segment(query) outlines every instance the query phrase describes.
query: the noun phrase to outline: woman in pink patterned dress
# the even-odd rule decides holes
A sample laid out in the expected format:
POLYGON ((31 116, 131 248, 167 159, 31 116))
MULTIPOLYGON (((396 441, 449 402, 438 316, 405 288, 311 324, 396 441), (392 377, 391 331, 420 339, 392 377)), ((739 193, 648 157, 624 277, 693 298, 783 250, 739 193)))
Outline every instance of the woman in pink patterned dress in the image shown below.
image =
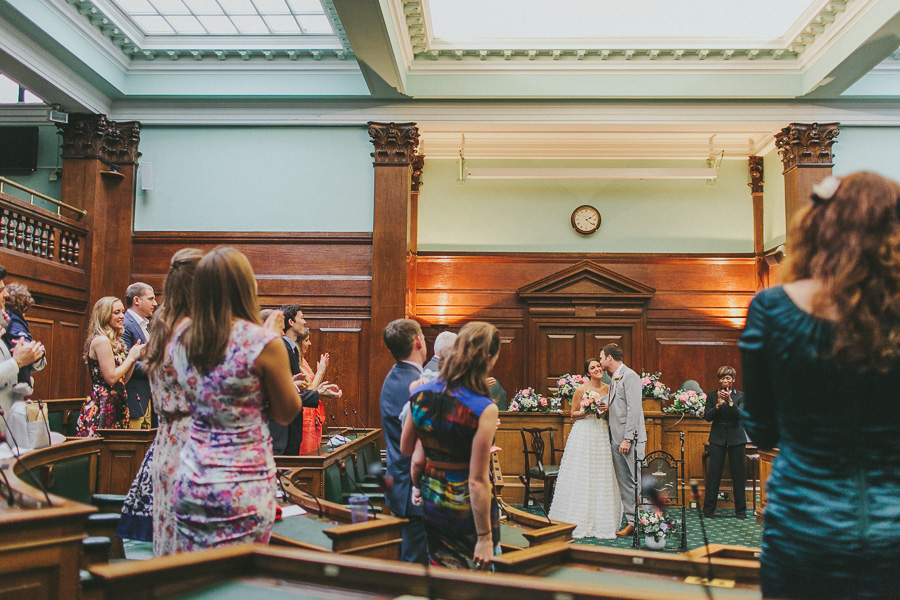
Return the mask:
POLYGON ((300 412, 301 400, 292 380, 287 354, 279 332, 259 326, 259 309, 253 272, 245 256, 233 248, 219 248, 208 253, 197 265, 194 281, 190 323, 176 333, 167 351, 179 386, 185 391, 193 421, 176 473, 174 500, 178 542, 181 551, 191 551, 220 545, 268 541, 275 515, 275 466, 267 419, 287 425, 300 412))
POLYGON ((152 501, 153 552, 156 557, 178 552, 175 515, 173 508, 174 480, 182 448, 189 435, 191 420, 187 400, 178 380, 167 349, 175 333, 183 328, 189 319, 195 269, 204 254, 201 250, 186 248, 173 254, 165 285, 163 302, 157 310, 150 328, 150 338, 144 360, 149 376, 155 413, 160 418, 150 466, 152 501))
POLYGON ((76 437, 97 437, 96 428, 129 428, 129 419, 126 392, 124 388, 133 371, 136 361, 140 358, 144 345, 137 343, 128 351, 120 337, 124 327, 125 307, 118 298, 110 296, 99 299, 92 309, 84 351, 84 358, 88 365, 92 386, 89 396, 82 408, 76 424, 76 437))

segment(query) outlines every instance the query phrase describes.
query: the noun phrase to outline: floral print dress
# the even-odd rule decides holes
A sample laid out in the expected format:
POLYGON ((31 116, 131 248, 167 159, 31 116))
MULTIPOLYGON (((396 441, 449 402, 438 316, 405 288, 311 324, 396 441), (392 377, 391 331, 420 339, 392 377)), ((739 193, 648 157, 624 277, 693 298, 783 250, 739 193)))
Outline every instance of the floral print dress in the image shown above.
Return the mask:
POLYGON ((178 542, 181 551, 192 551, 222 545, 256 542, 267 543, 275 517, 275 466, 261 382, 255 364, 265 345, 279 338, 278 334, 246 321, 238 320, 232 326, 224 360, 208 372, 200 373, 188 364, 185 349, 180 343, 169 347, 178 384, 185 392, 193 421, 176 470, 174 502, 178 542))
MULTIPOLYGON (((106 383, 101 373, 99 363, 96 359, 87 357, 87 363, 92 385, 90 393, 81 410, 76 425, 76 437, 99 437, 96 433, 96 429, 128 429, 130 422, 127 401, 127 395, 122 380, 118 381, 112 386, 106 383)), ((117 337, 112 342, 112 350, 116 368, 121 366, 127 357, 127 350, 123 341, 117 337)))

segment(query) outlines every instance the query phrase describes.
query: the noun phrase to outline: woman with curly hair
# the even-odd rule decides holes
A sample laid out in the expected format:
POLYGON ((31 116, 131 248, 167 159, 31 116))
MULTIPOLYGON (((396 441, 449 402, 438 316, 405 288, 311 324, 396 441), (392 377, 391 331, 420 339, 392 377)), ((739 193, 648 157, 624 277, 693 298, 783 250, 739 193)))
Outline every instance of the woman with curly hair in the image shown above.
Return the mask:
POLYGON ((765 598, 894 598, 900 559, 900 406, 896 391, 900 371, 900 184, 871 173, 856 173, 839 179, 829 178, 815 187, 812 203, 798 214, 789 230, 785 284, 760 292, 750 305, 745 329, 738 345, 742 351, 747 434, 761 448, 780 448, 768 482, 761 557, 761 585, 765 598))
POLYGON ((120 337, 124 329, 125 307, 120 299, 110 296, 99 299, 92 309, 84 351, 84 358, 88 366, 92 385, 89 396, 82 408, 76 424, 76 437, 97 437, 95 430, 102 428, 130 428, 126 391, 124 385, 130 377, 145 345, 137 343, 129 351, 120 337))

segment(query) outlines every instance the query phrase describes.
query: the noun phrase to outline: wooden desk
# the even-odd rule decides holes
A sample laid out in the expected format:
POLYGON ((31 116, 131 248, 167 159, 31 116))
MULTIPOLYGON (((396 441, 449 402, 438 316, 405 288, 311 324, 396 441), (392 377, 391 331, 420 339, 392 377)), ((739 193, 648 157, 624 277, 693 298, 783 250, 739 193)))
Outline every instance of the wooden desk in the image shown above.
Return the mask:
POLYGON ((554 521, 549 522, 542 516, 537 516, 519 509, 514 506, 504 504, 501 509, 500 542, 503 552, 509 552, 521 549, 547 544, 565 543, 571 541, 573 532, 577 525, 554 521))
POLYGON ((102 439, 99 469, 98 493, 123 495, 127 494, 139 470, 145 455, 156 436, 157 428, 143 430, 121 429, 96 429, 97 433, 102 439))
MULTIPOLYGON (((624 598, 631 597, 635 590, 642 590, 650 597, 659 593, 669 598, 705 598, 706 594, 700 585, 688 583, 689 579, 706 576, 708 560, 685 555, 676 555, 626 549, 592 547, 576 544, 543 545, 494 557, 495 568, 501 572, 535 576, 555 581, 578 582, 597 585, 624 598)), ((750 561, 712 558, 714 578, 735 582, 733 588, 712 588, 713 598, 761 598, 758 561, 755 565, 750 561)))
MULTIPOLYGON (((24 482, 30 481, 21 466, 15 465, 14 459, 5 459, 0 464, 15 498, 15 504, 10 509, 5 500, 10 489, 0 482, 0 491, 4 500, 0 509, 0 598, 56 599, 65 600, 76 598, 79 592, 79 565, 82 540, 85 535, 85 520, 89 514, 96 512, 96 508, 51 494, 52 507, 47 506, 44 493, 24 482)), ((40 477, 39 465, 46 462, 42 458, 27 460, 25 456, 21 462, 29 465, 36 477, 40 477)), ((54 448, 54 455, 61 455, 57 449, 64 446, 58 446, 54 448)))
POLYGON ((276 521, 270 542, 272 544, 319 551, 342 553, 379 558, 398 560, 401 541, 401 530, 408 520, 391 516, 377 515, 364 522, 352 523, 350 511, 347 507, 322 499, 314 498, 306 491, 295 483, 294 479, 302 481, 309 479, 302 468, 281 473, 280 480, 287 501, 304 508, 308 514, 276 521))
POLYGON ((778 452, 777 448, 772 450, 759 450, 759 457, 760 502, 758 504, 756 515, 757 524, 762 524, 765 507, 767 503, 767 481, 772 471, 773 464, 778 452))
MULTIPOLYGON (((155 559, 90 567, 106 600, 197 599, 214 597, 220 600, 244 600, 251 598, 301 599, 308 600, 343 598, 382 600, 397 599, 403 596, 432 597, 448 600, 558 600, 562 598, 577 600, 608 598, 654 600, 677 600, 700 599, 705 597, 701 587, 678 584, 679 592, 668 590, 672 585, 657 579, 629 575, 619 568, 616 581, 608 585, 598 579, 585 581, 454 570, 433 567, 426 571, 424 566, 372 559, 250 545, 241 545, 155 559)), ((714 598, 759 598, 759 591, 749 590, 714 590, 714 598)))

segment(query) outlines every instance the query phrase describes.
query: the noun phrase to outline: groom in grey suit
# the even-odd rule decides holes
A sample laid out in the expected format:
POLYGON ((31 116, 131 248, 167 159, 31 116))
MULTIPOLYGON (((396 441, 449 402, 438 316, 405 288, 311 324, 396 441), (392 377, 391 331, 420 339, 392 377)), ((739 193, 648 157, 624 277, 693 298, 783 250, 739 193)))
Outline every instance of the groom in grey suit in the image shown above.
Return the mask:
POLYGON ((634 462, 636 452, 639 459, 644 459, 646 438, 647 439, 642 406, 642 384, 639 376, 623 363, 623 350, 616 344, 607 344, 601 352, 599 358, 600 365, 611 375, 610 388, 608 394, 608 409, 610 438, 615 472, 627 525, 615 534, 621 538, 630 535, 634 532, 635 494, 636 475, 634 462), (637 435, 637 444, 633 442, 637 435))

